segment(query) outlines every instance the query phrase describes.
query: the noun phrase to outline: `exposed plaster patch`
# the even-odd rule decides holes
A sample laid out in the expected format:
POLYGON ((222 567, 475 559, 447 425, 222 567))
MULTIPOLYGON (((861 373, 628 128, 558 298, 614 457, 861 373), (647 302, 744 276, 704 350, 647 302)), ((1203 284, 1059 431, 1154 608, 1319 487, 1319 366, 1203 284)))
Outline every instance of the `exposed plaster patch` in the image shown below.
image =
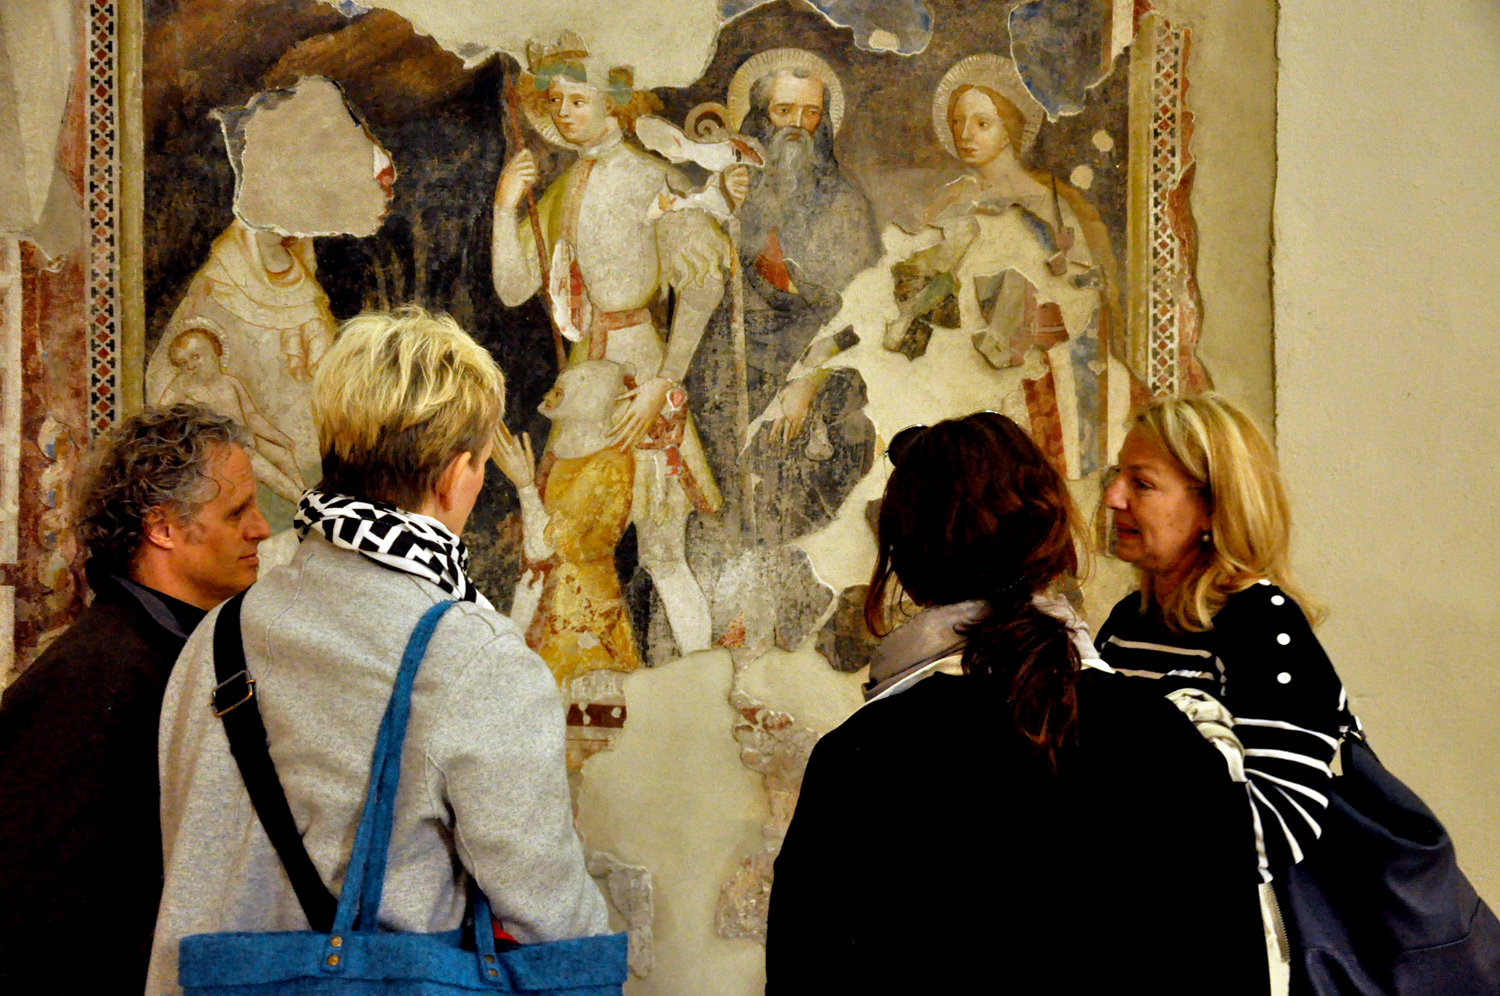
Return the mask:
POLYGON ((383 222, 396 172, 390 155, 370 134, 345 101, 340 87, 321 77, 309 75, 290 88, 260 93, 244 107, 216 110, 236 177, 235 214, 249 226, 286 236, 373 235, 383 222))
POLYGON ((651 873, 645 866, 627 864, 611 854, 595 851, 587 857, 587 869, 590 875, 604 880, 603 889, 611 903, 625 921, 629 947, 628 963, 631 973, 640 978, 647 978, 654 966, 653 922, 654 918, 654 891, 651 873))

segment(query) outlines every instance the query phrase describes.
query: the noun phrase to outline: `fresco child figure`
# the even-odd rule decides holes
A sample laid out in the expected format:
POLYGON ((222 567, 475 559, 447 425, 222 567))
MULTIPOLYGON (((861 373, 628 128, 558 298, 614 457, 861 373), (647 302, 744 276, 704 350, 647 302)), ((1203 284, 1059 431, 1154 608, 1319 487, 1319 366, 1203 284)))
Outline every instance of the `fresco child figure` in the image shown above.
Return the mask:
POLYGON ((184 402, 198 403, 247 427, 253 438, 249 454, 256 478, 278 495, 295 504, 306 489, 305 481, 298 467, 293 440, 262 414, 245 384, 223 368, 223 340, 202 320, 174 336, 168 348, 168 359, 175 374, 155 403, 164 407, 184 402))

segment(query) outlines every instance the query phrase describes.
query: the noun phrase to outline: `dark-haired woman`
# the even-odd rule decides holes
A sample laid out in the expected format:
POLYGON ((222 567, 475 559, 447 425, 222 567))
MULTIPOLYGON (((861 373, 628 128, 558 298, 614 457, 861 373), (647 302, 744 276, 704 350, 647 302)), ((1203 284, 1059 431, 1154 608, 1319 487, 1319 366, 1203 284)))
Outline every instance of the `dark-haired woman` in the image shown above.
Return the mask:
POLYGON ((899 434, 889 450, 894 466, 880 511, 878 560, 865 608, 876 633, 903 604, 921 610, 887 638, 872 665, 867 706, 821 740, 810 758, 796 812, 775 867, 767 949, 767 993, 834 993, 1266 993, 1268 980, 1257 898, 1242 876, 1247 834, 1243 792, 1226 777, 1223 759, 1171 703, 1097 664, 1085 633, 1054 591, 1059 580, 1077 572, 1077 517, 1063 481, 1024 432, 1003 415, 982 413, 899 434))

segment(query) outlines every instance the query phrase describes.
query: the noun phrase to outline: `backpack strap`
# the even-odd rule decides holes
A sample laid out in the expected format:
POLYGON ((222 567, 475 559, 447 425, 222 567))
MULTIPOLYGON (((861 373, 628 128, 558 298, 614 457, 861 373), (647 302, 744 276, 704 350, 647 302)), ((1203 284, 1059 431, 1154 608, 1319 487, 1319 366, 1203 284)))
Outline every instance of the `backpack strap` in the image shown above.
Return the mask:
POLYGON ((216 683, 211 702, 215 715, 222 720, 232 753, 257 816, 281 862, 312 930, 325 933, 332 928, 338 903, 317 872, 298 831, 268 748, 267 737, 256 699, 255 680, 247 671, 240 621, 244 592, 228 600, 220 609, 213 634, 216 683))

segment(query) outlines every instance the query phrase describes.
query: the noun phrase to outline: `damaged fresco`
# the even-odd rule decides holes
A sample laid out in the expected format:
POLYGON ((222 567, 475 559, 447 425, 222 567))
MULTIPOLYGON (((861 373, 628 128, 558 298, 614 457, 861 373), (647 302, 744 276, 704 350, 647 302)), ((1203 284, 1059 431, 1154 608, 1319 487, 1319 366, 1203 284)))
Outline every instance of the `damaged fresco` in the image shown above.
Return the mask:
POLYGON ((889 471, 884 444, 900 429, 988 408, 1027 428, 1090 509, 1131 403, 1208 383, 1194 356, 1199 321, 1185 67, 1190 34, 1136 0, 813 0, 699 0, 670 7, 634 0, 603 17, 593 3, 393 1, 380 7, 302 0, 242 2, 230 20, 214 0, 159 0, 144 7, 144 400, 195 399, 244 423, 272 537, 262 567, 291 559, 291 508, 321 474, 309 406, 311 378, 341 319, 410 302, 449 313, 498 359, 508 381, 507 430, 466 534, 476 584, 512 618, 551 669, 568 705, 568 763, 578 829, 617 926, 631 935, 632 992, 756 991, 773 867, 813 745, 859 705, 862 672, 874 643, 859 613, 874 555, 873 514, 889 471))

